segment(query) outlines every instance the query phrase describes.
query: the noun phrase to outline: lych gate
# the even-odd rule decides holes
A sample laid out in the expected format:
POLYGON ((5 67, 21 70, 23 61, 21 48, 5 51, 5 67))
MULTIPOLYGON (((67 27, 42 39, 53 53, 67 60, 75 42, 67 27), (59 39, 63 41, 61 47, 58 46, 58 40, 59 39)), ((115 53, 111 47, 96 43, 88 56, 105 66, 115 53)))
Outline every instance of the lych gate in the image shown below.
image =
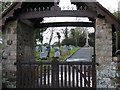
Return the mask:
POLYGON ((3 87, 17 86, 19 88, 29 88, 52 87, 92 87, 97 88, 95 87, 102 88, 119 88, 119 62, 117 62, 117 60, 113 58, 115 51, 120 48, 120 44, 118 43, 120 40, 120 21, 118 20, 108 11, 97 2, 76 2, 73 0, 71 0, 71 3, 77 6, 77 10, 63 10, 58 6, 56 5, 60 2, 17 2, 12 4, 2 15, 2 19, 1 27, 2 25, 3 43, 3 48, 5 55, 3 58, 2 62, 3 66, 3 87), (36 28, 51 27, 58 27, 61 26, 66 26, 89 27, 94 27, 95 29, 95 42, 94 53, 93 57, 94 57, 92 62, 84 63, 82 62, 78 63, 56 62, 58 61, 48 62, 41 62, 43 63, 34 62, 35 60, 35 33, 34 33, 36 28), (39 23, 46 17, 88 17, 91 22, 63 22, 43 23, 39 23), (112 35, 113 37, 115 33, 116 35, 116 45, 115 45, 114 45, 112 35), (96 65, 96 61, 99 65, 100 66, 95 67, 96 65), (114 50, 114 46, 117 48, 115 49, 114 50), (16 63, 16 65, 13 64, 16 63))

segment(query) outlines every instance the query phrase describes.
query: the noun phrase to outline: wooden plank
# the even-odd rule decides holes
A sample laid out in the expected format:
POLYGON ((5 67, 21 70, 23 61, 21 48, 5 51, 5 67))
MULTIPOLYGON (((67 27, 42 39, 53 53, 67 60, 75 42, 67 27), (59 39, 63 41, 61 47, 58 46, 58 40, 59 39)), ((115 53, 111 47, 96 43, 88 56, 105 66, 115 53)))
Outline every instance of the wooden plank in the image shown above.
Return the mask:
POLYGON ((74 11, 68 10, 64 10, 66 11, 43 11, 29 12, 22 13, 19 18, 20 19, 29 19, 38 18, 51 17, 93 17, 97 16, 97 13, 96 12, 92 12, 88 10, 74 11))
POLYGON ((48 81, 47 79, 48 83, 48 86, 50 86, 50 66, 48 66, 47 75, 48 73, 48 79, 47 77, 48 81))
POLYGON ((28 68, 29 74, 28 73, 29 77, 28 75, 29 81, 29 88, 32 88, 33 87, 32 82, 33 78, 31 70, 32 69, 30 64, 27 68, 28 68))
POLYGON ((59 85, 59 65, 56 65, 56 86, 58 89, 59 85))
POLYGON ((84 27, 94 27, 94 23, 90 22, 57 22, 51 23, 53 22, 49 23, 43 23, 37 24, 33 27, 38 28, 51 27, 60 27, 63 26, 61 27, 67 26, 71 26, 84 27))
POLYGON ((25 85, 24 87, 27 88, 29 87, 28 80, 29 77, 27 76, 28 72, 27 74, 29 68, 27 66, 23 66, 25 67, 24 70, 24 78, 23 76, 25 85))
POLYGON ((40 65, 40 87, 42 87, 42 65, 40 65))
POLYGON ((37 65, 35 69, 36 76, 35 74, 36 78, 35 76, 36 82, 35 81, 36 84, 35 88, 38 88, 38 84, 39 74, 40 73, 39 70, 39 65, 37 65))
POLYGON ((22 72, 21 68, 22 69, 21 65, 17 65, 17 70, 16 79, 17 79, 16 83, 16 87, 19 88, 20 88, 21 84, 21 79, 22 75, 20 74, 22 74, 21 70, 22 72))
POLYGON ((46 66, 44 66, 44 86, 46 86, 46 66))
POLYGON ((69 82, 68 87, 71 87, 71 68, 69 64, 68 66, 68 77, 69 77, 68 82, 68 84, 69 82))
POLYGON ((63 65, 61 65, 61 87, 63 87, 63 65))
POLYGON ((75 87, 75 78, 73 77, 75 77, 74 73, 75 71, 73 66, 72 69, 72 87, 75 87))
POLYGON ((78 66, 76 66, 77 70, 76 68, 76 87, 78 87, 79 80, 78 82, 79 79, 78 74, 78 66))
POLYGON ((67 66, 65 64, 64 69, 64 75, 65 81, 64 84, 65 82, 65 87, 67 87, 67 66))
POLYGON ((86 65, 84 65, 84 87, 86 87, 86 65))
POLYGON ((90 70, 91 66, 88 66, 88 87, 90 87, 90 73, 91 71, 90 70))
POLYGON ((95 65, 92 65, 92 87, 95 88, 96 88, 96 76, 95 65))
POLYGON ((80 87, 84 87, 82 85, 83 82, 82 77, 82 65, 80 65, 80 87))
POLYGON ((23 71, 27 68, 24 67, 24 70, 22 65, 22 67, 22 74, 21 78, 22 76, 21 81, 21 87, 25 88, 24 87, 24 78, 26 78, 25 75, 25 71, 23 71))
MULTIPOLYGON (((22 61, 20 62, 16 62, 16 65, 51 65, 53 63, 51 62, 40 62, 32 61, 30 62, 26 61, 22 61)), ((94 65, 96 63, 92 62, 69 62, 63 61, 65 62, 59 62, 59 65, 94 65)))

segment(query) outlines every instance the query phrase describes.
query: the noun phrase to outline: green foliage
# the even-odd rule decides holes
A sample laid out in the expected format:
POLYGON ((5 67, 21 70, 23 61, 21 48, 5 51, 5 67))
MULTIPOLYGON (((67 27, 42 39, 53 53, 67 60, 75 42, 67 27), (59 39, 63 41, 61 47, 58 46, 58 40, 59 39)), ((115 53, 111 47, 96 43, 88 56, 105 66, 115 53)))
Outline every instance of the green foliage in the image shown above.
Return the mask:
POLYGON ((12 3, 13 5, 13 2, 1 2, 0 0, 0 13, 1 13, 8 8, 9 8, 12 3))
POLYGON ((81 47, 85 45, 85 35, 86 37, 85 33, 84 33, 79 29, 71 29, 70 32, 70 34, 68 38, 66 38, 62 41, 62 45, 69 45, 80 46, 81 47))
POLYGON ((41 29, 36 29, 35 33, 36 35, 36 39, 38 39, 38 41, 42 43, 43 42, 43 38, 42 34, 39 34, 43 32, 48 28, 39 28, 41 29))
POLYGON ((120 20, 120 14, 117 10, 117 12, 114 12, 113 14, 116 18, 120 20))
POLYGON ((95 45, 94 41, 94 37, 95 37, 94 33, 89 33, 89 45, 93 47, 94 47, 94 43, 95 45))

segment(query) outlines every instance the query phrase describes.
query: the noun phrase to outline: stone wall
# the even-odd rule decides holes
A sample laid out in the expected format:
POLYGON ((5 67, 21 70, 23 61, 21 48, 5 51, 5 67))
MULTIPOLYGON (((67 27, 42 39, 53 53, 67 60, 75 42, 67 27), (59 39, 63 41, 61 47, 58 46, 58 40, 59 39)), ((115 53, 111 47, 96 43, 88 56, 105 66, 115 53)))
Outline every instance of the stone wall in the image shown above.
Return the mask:
POLYGON ((27 60, 25 61, 31 60, 35 60, 35 39, 34 32, 33 28, 30 27, 23 23, 19 21, 12 21, 8 23, 7 23, 4 29, 2 35, 3 33, 3 48, 4 50, 2 62, 3 67, 2 65, 3 72, 2 76, 3 88, 15 88, 16 86, 16 72, 17 68, 16 65, 13 64, 17 61, 27 60))
POLYGON ((5 27, 2 33, 3 33, 3 52, 4 50, 2 61, 2 67, 3 71, 2 76, 3 84, 3 88, 6 87, 11 88, 15 87, 16 73, 16 66, 14 64, 16 61, 16 52, 17 48, 16 50, 17 40, 17 21, 11 21, 13 22, 8 22, 5 27))
POLYGON ((112 53, 112 29, 111 25, 107 23, 104 19, 101 19, 97 18, 96 21, 96 34, 95 38, 96 58, 96 62, 99 63, 99 66, 96 66, 96 73, 97 79, 96 77, 97 81, 97 88, 116 88, 118 84, 117 81, 117 68, 118 64, 113 60, 112 53))
POLYGON ((2 36, 2 30, 0 26, 0 90, 2 89, 2 44, 1 40, 2 36))

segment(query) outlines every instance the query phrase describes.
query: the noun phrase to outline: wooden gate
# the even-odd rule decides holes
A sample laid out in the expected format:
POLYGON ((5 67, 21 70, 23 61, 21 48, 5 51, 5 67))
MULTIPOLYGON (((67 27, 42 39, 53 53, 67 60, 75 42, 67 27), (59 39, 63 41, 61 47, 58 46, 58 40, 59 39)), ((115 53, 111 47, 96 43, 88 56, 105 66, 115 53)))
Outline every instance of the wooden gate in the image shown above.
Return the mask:
POLYGON ((16 63, 17 65, 17 88, 96 88, 95 67, 95 63, 91 62, 60 62, 56 60, 57 61, 49 62, 22 62, 16 63))

